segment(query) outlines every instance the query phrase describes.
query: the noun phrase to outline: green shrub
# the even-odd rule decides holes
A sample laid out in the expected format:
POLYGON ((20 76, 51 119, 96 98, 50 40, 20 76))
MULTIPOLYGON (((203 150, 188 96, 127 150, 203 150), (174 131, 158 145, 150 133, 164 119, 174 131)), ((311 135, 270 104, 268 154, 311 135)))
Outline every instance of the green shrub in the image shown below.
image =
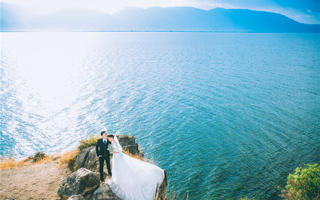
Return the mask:
POLYGON ((74 172, 78 169, 78 165, 74 160, 73 168, 72 166, 72 171, 74 172))
POLYGON ((285 187, 286 189, 282 191, 282 195, 281 196, 288 200, 319 200, 320 198, 320 166, 317 164, 308 164, 307 167, 303 168, 300 167, 296 168, 295 173, 293 174, 289 174, 287 181, 287 185, 285 187))
POLYGON ((100 136, 92 134, 86 139, 84 139, 80 141, 80 144, 78 148, 80 151, 85 148, 89 147, 90 146, 95 146, 97 142, 97 141, 100 137, 100 136))

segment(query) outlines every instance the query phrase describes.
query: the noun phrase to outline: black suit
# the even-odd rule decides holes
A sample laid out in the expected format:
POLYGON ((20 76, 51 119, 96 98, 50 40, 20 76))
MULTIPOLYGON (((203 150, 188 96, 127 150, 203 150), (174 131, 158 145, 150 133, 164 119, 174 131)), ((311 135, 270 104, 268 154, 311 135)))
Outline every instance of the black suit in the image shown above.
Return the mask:
POLYGON ((108 140, 105 145, 102 138, 100 139, 98 139, 96 146, 96 153, 99 158, 100 172, 100 179, 103 180, 103 174, 104 160, 106 160, 107 170, 108 168, 108 174, 111 175, 112 175, 110 167, 110 153, 108 149, 108 145, 112 145, 111 144, 108 140))

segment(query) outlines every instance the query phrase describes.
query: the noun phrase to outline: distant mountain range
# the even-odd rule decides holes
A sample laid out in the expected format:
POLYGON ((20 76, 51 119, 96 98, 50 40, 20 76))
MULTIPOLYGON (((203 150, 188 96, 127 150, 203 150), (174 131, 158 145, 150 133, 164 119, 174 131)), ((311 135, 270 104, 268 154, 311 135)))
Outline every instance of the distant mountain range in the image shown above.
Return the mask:
POLYGON ((111 15, 95 11, 87 10, 76 10, 59 12, 45 16, 33 16, 29 13, 28 18, 23 16, 23 10, 17 8, 9 4, 1 3, 0 7, 1 13, 0 17, 1 31, 35 31, 50 30, 73 31, 206 31, 229 32, 320 32, 320 24, 306 24, 300 23, 280 14, 269 12, 240 9, 228 9, 218 8, 210 10, 205 10, 189 7, 170 7, 164 8, 156 7, 144 9, 140 8, 127 8, 115 13, 111 15))

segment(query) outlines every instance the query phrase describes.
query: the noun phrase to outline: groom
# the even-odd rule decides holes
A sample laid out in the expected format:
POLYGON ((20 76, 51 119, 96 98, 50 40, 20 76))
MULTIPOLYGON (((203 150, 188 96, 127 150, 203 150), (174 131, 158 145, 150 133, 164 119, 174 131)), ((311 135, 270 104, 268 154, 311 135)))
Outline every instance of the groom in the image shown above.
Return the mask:
POLYGON ((99 161, 100 179, 102 182, 104 181, 103 174, 104 161, 106 161, 107 171, 108 169, 108 175, 112 176, 111 170, 110 167, 110 153, 108 149, 108 145, 111 145, 110 141, 106 138, 108 138, 108 135, 106 131, 102 131, 101 134, 102 138, 98 139, 96 146, 96 153, 99 158, 99 161))

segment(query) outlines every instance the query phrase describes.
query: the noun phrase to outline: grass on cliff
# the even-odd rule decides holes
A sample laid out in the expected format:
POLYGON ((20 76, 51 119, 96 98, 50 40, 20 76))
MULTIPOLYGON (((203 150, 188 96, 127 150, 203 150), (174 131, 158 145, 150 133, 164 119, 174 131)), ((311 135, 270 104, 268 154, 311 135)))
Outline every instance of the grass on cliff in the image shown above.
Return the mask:
MULTIPOLYGON (((78 155, 80 151, 88 147, 96 145, 97 141, 100 137, 99 135, 95 134, 90 134, 88 138, 81 140, 79 145, 77 149, 62 154, 58 154, 54 156, 48 156, 36 162, 32 163, 29 158, 25 158, 24 160, 18 161, 13 158, 0 158, 0 169, 10 169, 15 168, 29 164, 38 164, 44 162, 49 162, 57 158, 59 158, 59 167, 62 167, 66 165, 72 170, 76 170, 77 168, 75 161, 76 156, 78 155)), ((150 160, 145 160, 143 156, 144 155, 137 154, 139 155, 134 155, 125 150, 123 150, 124 153, 139 160, 147 162, 153 162, 150 160)))
POLYGON ((24 165, 26 161, 27 160, 28 160, 27 158, 23 160, 19 161, 18 161, 13 158, 1 158, 0 161, 0 169, 11 169, 19 167, 24 165))
POLYGON ((91 135, 87 138, 82 140, 80 140, 80 145, 78 147, 79 150, 81 151, 81 150, 91 146, 95 146, 97 142, 98 139, 100 139, 100 136, 95 134, 89 134, 91 135))
POLYGON ((66 165, 69 166, 74 162, 76 156, 79 154, 80 150, 77 149, 77 150, 70 151, 63 154, 58 157, 60 157, 59 162, 59 166, 62 167, 66 165))
POLYGON ((100 137, 98 135, 94 134, 89 134, 91 135, 87 138, 82 140, 80 140, 80 143, 77 149, 64 153, 63 154, 58 157, 60 157, 59 162, 59 167, 63 167, 67 165, 70 170, 72 171, 76 171, 78 167, 76 162, 75 161, 76 156, 80 153, 80 151, 88 147, 96 145, 97 141, 100 137))
POLYGON ((30 158, 28 157, 22 160, 17 160, 11 157, 9 158, 0 158, 0 170, 3 169, 12 169, 17 168, 23 166, 34 164, 38 164, 43 163, 50 162, 56 158, 53 156, 47 156, 35 162, 32 162, 30 158))

